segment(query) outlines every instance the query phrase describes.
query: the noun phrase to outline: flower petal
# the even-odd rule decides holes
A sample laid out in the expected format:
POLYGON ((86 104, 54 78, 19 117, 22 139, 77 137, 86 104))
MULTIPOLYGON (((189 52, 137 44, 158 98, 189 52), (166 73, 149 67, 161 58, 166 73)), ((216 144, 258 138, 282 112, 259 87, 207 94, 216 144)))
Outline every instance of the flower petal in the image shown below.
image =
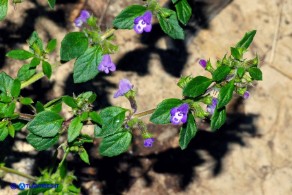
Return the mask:
POLYGON ((143 19, 148 25, 151 24, 152 16, 152 12, 150 11, 146 11, 142 17, 143 17, 143 19))
POLYGON ((135 26, 133 27, 136 33, 139 34, 143 33, 143 29, 140 24, 135 24, 137 25, 133 25, 135 26))
POLYGON ((146 32, 150 32, 152 29, 152 24, 147 25, 149 24, 147 24, 145 28, 144 26, 144 31, 146 32))

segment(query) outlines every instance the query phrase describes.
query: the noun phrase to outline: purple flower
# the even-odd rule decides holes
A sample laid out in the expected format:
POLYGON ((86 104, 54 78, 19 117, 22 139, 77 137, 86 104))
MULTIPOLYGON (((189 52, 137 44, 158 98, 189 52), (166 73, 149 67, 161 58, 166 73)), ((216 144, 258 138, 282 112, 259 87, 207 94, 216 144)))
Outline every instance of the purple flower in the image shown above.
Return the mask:
POLYGON ((152 28, 151 19, 152 21, 152 15, 151 11, 146 11, 144 14, 144 15, 136 17, 134 20, 134 30, 139 34, 143 33, 143 31, 146 32, 150 32, 152 28))
POLYGON ((111 70, 112 72, 116 70, 116 66, 115 65, 112 61, 110 57, 111 56, 107 54, 105 55, 104 55, 101 62, 98 67, 98 70, 106 73, 107 75, 111 70))
POLYGON ((82 10, 79 17, 75 19, 75 20, 74 22, 77 27, 81 27, 83 23, 85 23, 90 16, 90 13, 86 10, 82 10))
POLYGON ((207 61, 204 59, 200 59, 199 62, 200 65, 205 69, 206 69, 207 61))
POLYGON ((172 108, 170 112, 171 116, 170 121, 172 124, 177 125, 181 123, 185 123, 187 120, 187 116, 189 108, 189 105, 186 103, 183 104, 178 107, 172 108))
POLYGON ((114 98, 116 98, 120 96, 122 96, 132 89, 133 87, 133 86, 130 82, 130 81, 126 79, 122 79, 121 81, 120 79, 119 87, 118 91, 114 94, 114 98))
POLYGON ((144 140, 144 147, 152 147, 154 142, 154 138, 148 138, 144 140))
POLYGON ((212 100, 212 104, 207 106, 207 112, 210 112, 208 113, 213 114, 215 109, 218 102, 218 99, 217 98, 213 98, 212 100))
POLYGON ((248 99, 250 95, 249 91, 245 91, 243 95, 243 97, 244 99, 248 99))

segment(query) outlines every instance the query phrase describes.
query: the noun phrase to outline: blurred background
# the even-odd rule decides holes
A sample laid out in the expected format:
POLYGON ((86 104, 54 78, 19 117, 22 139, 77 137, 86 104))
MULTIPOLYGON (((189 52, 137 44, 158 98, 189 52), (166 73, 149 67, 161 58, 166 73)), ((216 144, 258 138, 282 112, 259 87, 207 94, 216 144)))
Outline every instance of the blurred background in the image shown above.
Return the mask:
MULTIPOLYGON (((91 164, 87 165, 73 155, 68 155, 68 168, 74 171, 78 178, 76 185, 81 188, 82 194, 127 194, 132 195, 141 194, 145 195, 186 194, 226 195, 243 194, 287 195, 292 194, 292 119, 292 81, 291 57, 292 51, 292 0, 188 0, 193 9, 193 15, 189 25, 185 27, 186 33, 186 41, 173 41, 163 33, 155 20, 151 33, 138 35, 132 30, 120 30, 116 32, 116 42, 120 47, 120 52, 111 56, 117 67, 117 71, 108 75, 100 74, 92 81, 82 84, 74 84, 72 74, 73 62, 62 64, 53 74, 51 80, 43 79, 22 91, 22 95, 31 97, 44 103, 62 95, 78 94, 84 91, 94 91, 98 96, 94 109, 99 109, 111 105, 129 107, 129 103, 123 98, 114 99, 113 95, 121 78, 128 78, 137 90, 138 112, 154 108, 163 99, 174 97, 181 98, 181 91, 175 84, 180 75, 209 75, 197 64, 200 58, 210 59, 214 63, 228 53, 230 47, 240 40, 246 31, 256 29, 257 33, 246 57, 252 57, 258 54, 261 60, 260 65, 263 72, 263 81, 257 82, 251 90, 251 98, 243 101, 241 97, 235 98, 229 107, 227 123, 216 133, 210 133, 208 122, 199 124, 200 130, 184 152, 178 146, 178 128, 171 125, 148 125, 149 130, 157 139, 153 148, 145 149, 137 131, 130 151, 112 159, 99 156, 97 148, 99 141, 86 146, 91 164)), ((0 22, 0 69, 14 77, 23 63, 5 57, 5 53, 12 49, 21 48, 28 48, 26 41, 35 29, 44 41, 57 38, 59 47, 61 41, 67 32, 78 31, 73 22, 82 9, 87 9, 101 20, 102 30, 110 29, 113 18, 125 7, 134 3, 141 4, 138 0, 121 1, 117 0, 70 0, 63 2, 57 1, 55 9, 51 10, 45 0, 30 0, 13 6, 11 2, 6 20, 0 22)), ((24 130, 17 134, 16 140, 8 139, 0 144, 1 159, 9 166, 23 172, 37 176, 40 174, 39 170, 47 167, 52 157, 52 150, 37 152, 24 140, 28 132, 24 130)), ((9 183, 30 183, 27 179, 14 175, 1 173, 0 184, 0 194, 16 194, 17 190, 10 189, 9 183)), ((53 63, 59 63, 59 54, 55 53, 49 61, 53 63)), ((165 0, 160 0, 161 4, 171 7, 171 3, 165 0)), ((84 129, 84 132, 92 133, 92 129, 84 129)), ((150 118, 145 117, 145 122, 150 118)))

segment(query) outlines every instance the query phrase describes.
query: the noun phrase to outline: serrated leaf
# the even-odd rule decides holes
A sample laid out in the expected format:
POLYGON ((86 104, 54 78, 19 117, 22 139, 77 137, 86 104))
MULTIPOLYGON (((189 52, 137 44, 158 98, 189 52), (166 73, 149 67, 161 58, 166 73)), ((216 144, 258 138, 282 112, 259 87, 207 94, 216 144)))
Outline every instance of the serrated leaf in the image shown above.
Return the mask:
POLYGON ((129 131, 125 130, 122 131, 108 136, 103 138, 101 143, 99 147, 99 153, 104 156, 113 157, 111 156, 116 156, 124 152, 128 149, 132 139, 132 135, 129 131))
POLYGON ((197 76, 189 82, 183 90, 183 95, 185 96, 192 97, 196 97, 202 95, 208 88, 212 82, 212 80, 206 77, 202 76, 197 76))
POLYGON ((6 16, 8 8, 8 0, 0 0, 0 20, 3 20, 6 16))
POLYGON ((52 73, 52 69, 51 64, 46 61, 42 61, 42 69, 44 74, 49 78, 51 77, 52 73))
POLYGON ((253 68, 249 68, 248 71, 250 75, 252 78, 252 79, 257 80, 262 80, 262 72, 259 68, 251 67, 253 68))
POLYGON ((54 51, 56 47, 57 43, 57 40, 55 39, 53 39, 49 41, 45 50, 46 50, 47 53, 50 53, 54 51))
POLYGON ((15 98, 19 96, 21 88, 21 84, 20 80, 17 79, 16 78, 13 82, 11 90, 11 94, 13 98, 14 96, 15 98))
POLYGON ((26 139, 35 149, 39 151, 48 149, 49 148, 58 142, 59 135, 57 135, 53 137, 44 137, 38 136, 32 133, 29 133, 26 139))
POLYGON ((180 131, 179 138, 179 144, 182 150, 186 149, 186 148, 191 140, 196 134, 197 130, 197 127, 193 116, 190 112, 188 115, 187 123, 183 125, 180 131))
POLYGON ((211 118, 211 127, 212 131, 216 131, 218 129, 225 123, 226 119, 226 109, 227 108, 223 107, 220 109, 215 109, 214 113, 211 118))
POLYGON ((68 142, 71 142, 75 140, 80 134, 81 130, 83 126, 79 117, 77 117, 73 119, 70 124, 68 130, 68 142))
POLYGON ((31 78, 36 72, 36 70, 34 69, 30 69, 30 64, 26 64, 22 66, 18 71, 17 78, 21 81, 25 81, 31 78))
POLYGON ((24 50, 18 49, 20 50, 13 50, 7 53, 6 56, 11 58, 20 60, 24 60, 34 57, 34 54, 31 53, 25 50, 24 50))
POLYGON ((99 46, 95 46, 87 49, 84 54, 83 54, 75 61, 73 73, 74 83, 80 83, 88 81, 92 79, 99 73, 98 69, 98 65, 99 65, 102 59, 102 51, 99 46))
POLYGON ((75 99, 73 97, 67 96, 63 96, 63 98, 62 99, 65 104, 72 108, 78 108, 78 106, 75 99))
POLYGON ((254 37, 256 33, 256 30, 251 30, 253 31, 246 32, 243 38, 237 43, 235 47, 238 48, 243 48, 245 50, 248 48, 253 40, 254 37))
POLYGON ((21 97, 19 100, 21 104, 25 105, 29 105, 33 103, 34 103, 32 99, 28 97, 21 97))
POLYGON ((161 10, 157 15, 158 20, 161 27, 164 32, 174 39, 184 39, 184 32, 182 28, 179 25, 176 14, 174 11, 165 8, 161 8, 161 10), (168 17, 165 17, 166 13, 165 15, 163 12, 167 12, 168 17))
POLYGON ((88 164, 90 164, 89 159, 89 157, 87 152, 84 148, 81 150, 82 151, 78 153, 82 161, 88 164))
POLYGON ((187 24, 192 14, 192 9, 187 1, 188 0, 181 0, 175 4, 175 6, 178 18, 181 23, 185 25, 187 24))
POLYGON ((183 103, 182 100, 173 98, 169 98, 171 99, 166 99, 161 102, 156 108, 153 114, 151 115, 150 120, 152 123, 157 124, 166 124, 170 123, 170 116, 171 118, 170 111, 171 109, 178 106, 183 103))
POLYGON ((215 82, 219 82, 225 79, 229 73, 230 73, 231 69, 229 66, 225 65, 222 65, 220 66, 214 71, 212 75, 213 79, 215 82))
POLYGON ((66 35, 62 41, 61 44, 60 54, 62 62, 63 61, 68 61, 74 58, 76 58, 80 56, 87 50, 88 46, 88 39, 86 36, 83 32, 73 32, 66 34, 66 35))
POLYGON ((233 92, 235 87, 234 86, 234 80, 231 81, 227 84, 221 88, 218 96, 218 100, 217 109, 219 109, 223 107, 228 104, 231 100, 233 96, 233 92))
POLYGON ((119 107, 112 106, 104 109, 100 112, 100 116, 102 120, 102 136, 106 136, 114 133, 121 127, 124 121, 125 117, 126 109, 119 107))
POLYGON ((60 115, 54 112, 50 111, 45 111, 38 113, 33 120, 28 123, 27 128, 30 132, 38 136, 47 138, 48 137, 52 137, 58 134, 58 132, 61 128, 62 127, 63 119, 60 115))
POLYGON ((56 1, 57 0, 48 0, 48 3, 51 9, 54 9, 56 1))
POLYGON ((126 8, 121 12, 120 13, 113 21, 113 26, 119 29, 133 29, 134 24, 134 20, 135 18, 144 14, 145 11, 146 13, 146 9, 144 6, 138 5, 131 5, 126 8))

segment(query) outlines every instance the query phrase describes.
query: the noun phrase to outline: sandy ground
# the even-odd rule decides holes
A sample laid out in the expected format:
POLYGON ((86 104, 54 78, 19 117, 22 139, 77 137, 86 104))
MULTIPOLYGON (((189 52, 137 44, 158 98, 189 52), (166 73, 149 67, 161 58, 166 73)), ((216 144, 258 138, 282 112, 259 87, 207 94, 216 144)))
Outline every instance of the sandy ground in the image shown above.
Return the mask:
MULTIPOLYGON (((160 151, 164 144, 170 147, 160 152, 144 152, 138 159, 142 167, 134 167, 128 176, 135 179, 129 182, 126 187, 121 187, 120 193, 133 195, 140 194, 181 194, 232 195, 236 194, 269 195, 287 195, 292 194, 292 164, 291 160, 292 146, 292 113, 291 109, 292 81, 291 57, 292 47, 292 0, 234 0, 210 22, 209 27, 201 30, 190 40, 185 49, 184 58, 170 54, 168 40, 164 38, 157 38, 156 42, 149 44, 150 35, 141 37, 130 31, 118 31, 117 42, 121 45, 119 54, 113 55, 113 60, 118 63, 118 71, 109 76, 100 76, 85 88, 91 90, 95 89, 100 96, 101 107, 111 104, 128 107, 128 103, 122 98, 116 99, 112 97, 121 78, 128 78, 138 90, 137 99, 139 107, 138 111, 150 109, 163 99, 171 97, 180 97, 181 91, 174 85, 179 75, 192 75, 206 74, 197 63, 199 58, 209 58, 214 62, 218 58, 229 52, 229 47, 236 43, 246 31, 257 29, 257 34, 247 56, 259 55, 261 59, 260 65, 263 72, 263 81, 257 83, 251 93, 251 97, 243 103, 240 119, 232 130, 222 128, 219 133, 212 134, 201 132, 187 151, 180 151, 177 147, 177 129, 170 127, 159 127, 151 126, 150 130, 155 134, 159 128, 158 142, 154 149, 160 151), (162 58, 170 58, 171 64, 167 62, 161 63, 162 58), (143 174, 135 170, 140 168, 144 170, 143 174), (203 139, 206 143, 198 145, 203 139)), ((43 81, 40 85, 49 85, 45 99, 82 90, 83 85, 68 87, 72 79, 72 63, 67 63, 57 70, 51 81, 43 81)), ((45 14, 37 19, 33 27, 44 37, 57 37, 60 41, 67 30, 45 14)), ((106 194, 111 191, 103 191, 102 178, 97 177, 81 184, 91 194, 106 194)), ((29 157, 25 157, 20 162, 15 162, 11 165, 20 171, 31 172, 30 166, 35 160, 29 157)), ((123 3, 119 2, 120 6, 109 6, 108 16, 105 22, 104 26, 109 28, 112 17, 129 2, 123 3)), ((14 143, 13 151, 23 151, 35 155, 34 149, 19 141, 14 143)), ((22 178, 7 174, 3 178, 3 182, 28 182, 22 178)), ((3 70, 15 76, 15 69, 11 65, 12 61, 7 59, 3 70)), ((10 21, 22 22, 22 18, 9 10, 10 21)), ((15 194, 17 191, 4 186, 0 194, 15 194)), ((36 6, 30 2, 26 2, 24 7, 16 8, 21 12, 36 6)), ((133 162, 122 159, 126 167, 131 166, 133 162)), ((19 43, 17 47, 25 47, 24 43, 19 43)), ((94 6, 94 1, 90 1, 90 6, 94 6)), ((13 61, 16 67, 18 62, 13 61)))

